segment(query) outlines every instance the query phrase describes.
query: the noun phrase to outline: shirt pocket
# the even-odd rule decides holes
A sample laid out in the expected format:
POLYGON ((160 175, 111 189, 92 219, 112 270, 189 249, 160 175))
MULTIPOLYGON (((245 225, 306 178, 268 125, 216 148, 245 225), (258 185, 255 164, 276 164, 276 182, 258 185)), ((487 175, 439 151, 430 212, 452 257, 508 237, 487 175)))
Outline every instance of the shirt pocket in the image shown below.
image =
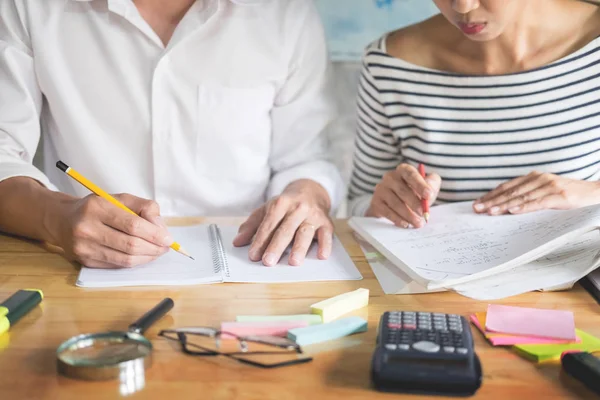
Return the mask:
POLYGON ((202 175, 219 179, 227 179, 245 183, 264 181, 270 174, 268 162, 269 158, 272 126, 271 119, 271 112, 274 102, 275 91, 272 86, 266 85, 244 88, 233 88, 210 83, 198 85, 197 133, 196 158, 197 169, 202 175))

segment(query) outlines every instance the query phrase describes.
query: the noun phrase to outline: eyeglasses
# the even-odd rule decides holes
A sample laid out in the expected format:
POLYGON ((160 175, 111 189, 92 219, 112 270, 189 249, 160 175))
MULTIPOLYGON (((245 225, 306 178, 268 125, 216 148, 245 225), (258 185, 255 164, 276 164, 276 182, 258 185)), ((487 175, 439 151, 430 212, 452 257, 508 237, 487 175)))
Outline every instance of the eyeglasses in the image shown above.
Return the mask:
POLYGON ((247 336, 243 337, 230 333, 206 327, 189 327, 170 330, 160 331, 159 336, 179 343, 183 352, 188 355, 195 356, 224 356, 249 365, 268 369, 300 364, 312 361, 312 357, 304 356, 300 346, 285 338, 273 336, 247 336))

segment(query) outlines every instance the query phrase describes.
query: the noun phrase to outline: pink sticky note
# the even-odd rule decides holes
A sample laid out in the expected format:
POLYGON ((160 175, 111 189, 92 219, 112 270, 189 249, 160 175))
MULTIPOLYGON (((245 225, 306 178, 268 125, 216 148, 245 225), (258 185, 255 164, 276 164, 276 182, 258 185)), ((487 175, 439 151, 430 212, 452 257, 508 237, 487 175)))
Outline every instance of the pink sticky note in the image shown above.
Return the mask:
MULTIPOLYGON (((271 322, 223 322, 220 329, 224 332, 236 335, 240 337, 247 336, 258 336, 262 335, 286 337, 289 330, 297 328, 306 327, 309 325, 308 321, 275 321, 271 322)), ((230 339, 232 336, 224 334, 223 339, 230 339)))
POLYGON ((561 339, 575 341, 576 337, 574 318, 573 313, 569 311, 551 310, 507 306, 490 304, 488 307, 485 327, 487 331, 507 334, 545 338, 561 339))
MULTIPOLYGON (((484 335, 489 342, 494 346, 510 346, 520 344, 561 344, 572 343, 572 341, 560 339, 552 339, 528 336, 511 335, 503 334, 491 333, 485 330, 478 319, 477 315, 471 315, 471 321, 484 335)), ((581 340, 578 336, 575 341, 577 343, 581 342, 581 340)))

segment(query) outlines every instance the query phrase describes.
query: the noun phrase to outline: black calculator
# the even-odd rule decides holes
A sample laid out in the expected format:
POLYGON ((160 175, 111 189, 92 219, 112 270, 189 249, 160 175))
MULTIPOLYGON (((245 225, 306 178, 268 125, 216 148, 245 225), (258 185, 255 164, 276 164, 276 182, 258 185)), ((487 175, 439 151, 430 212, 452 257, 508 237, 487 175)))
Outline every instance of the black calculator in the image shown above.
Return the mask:
POLYGON ((377 346, 373 357, 371 376, 375 387, 383 391, 463 396, 473 395, 481 386, 482 374, 480 362, 475 352, 469 323, 464 317, 452 314, 404 311, 389 311, 381 317, 377 339, 377 346))

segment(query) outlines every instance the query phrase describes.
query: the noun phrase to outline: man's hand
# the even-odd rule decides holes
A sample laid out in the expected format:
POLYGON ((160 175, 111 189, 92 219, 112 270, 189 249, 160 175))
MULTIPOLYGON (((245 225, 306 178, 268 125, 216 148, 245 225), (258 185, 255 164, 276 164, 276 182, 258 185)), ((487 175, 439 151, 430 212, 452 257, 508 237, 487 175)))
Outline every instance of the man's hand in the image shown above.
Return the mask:
POLYGON ((473 206, 476 213, 486 213, 490 215, 500 215, 508 213, 519 214, 548 209, 557 209, 562 210, 582 207, 600 203, 600 186, 598 182, 590 182, 570 179, 547 173, 533 172, 529 174, 504 183, 475 202, 473 206))
POLYGON ((441 177, 435 173, 423 178, 413 166, 406 164, 401 164, 396 169, 385 174, 380 184, 376 186, 375 192, 366 215, 370 217, 386 218, 399 227, 404 228, 411 226, 419 229, 424 224, 423 220, 422 199, 426 199, 431 205, 435 202, 441 186, 441 177))
POLYGON ((166 253, 173 242, 160 218, 159 206, 153 201, 143 199, 127 194, 113 196, 140 216, 130 214, 95 195, 90 195, 84 198, 71 200, 63 203, 60 207, 57 221, 50 223, 58 228, 53 230, 54 242, 63 249, 68 257, 88 267, 99 268, 113 268, 132 267, 149 262, 166 253))
POLYGON ((240 226, 238 235, 234 241, 234 245, 239 247, 251 244, 249 251, 249 256, 252 261, 262 261, 265 266, 275 266, 288 246, 293 244, 288 264, 296 266, 301 265, 315 237, 318 241, 318 259, 326 259, 331 255, 333 234, 333 225, 329 216, 330 204, 329 196, 323 187, 311 180, 299 180, 289 185, 283 193, 266 204, 253 212, 246 222, 240 226))

